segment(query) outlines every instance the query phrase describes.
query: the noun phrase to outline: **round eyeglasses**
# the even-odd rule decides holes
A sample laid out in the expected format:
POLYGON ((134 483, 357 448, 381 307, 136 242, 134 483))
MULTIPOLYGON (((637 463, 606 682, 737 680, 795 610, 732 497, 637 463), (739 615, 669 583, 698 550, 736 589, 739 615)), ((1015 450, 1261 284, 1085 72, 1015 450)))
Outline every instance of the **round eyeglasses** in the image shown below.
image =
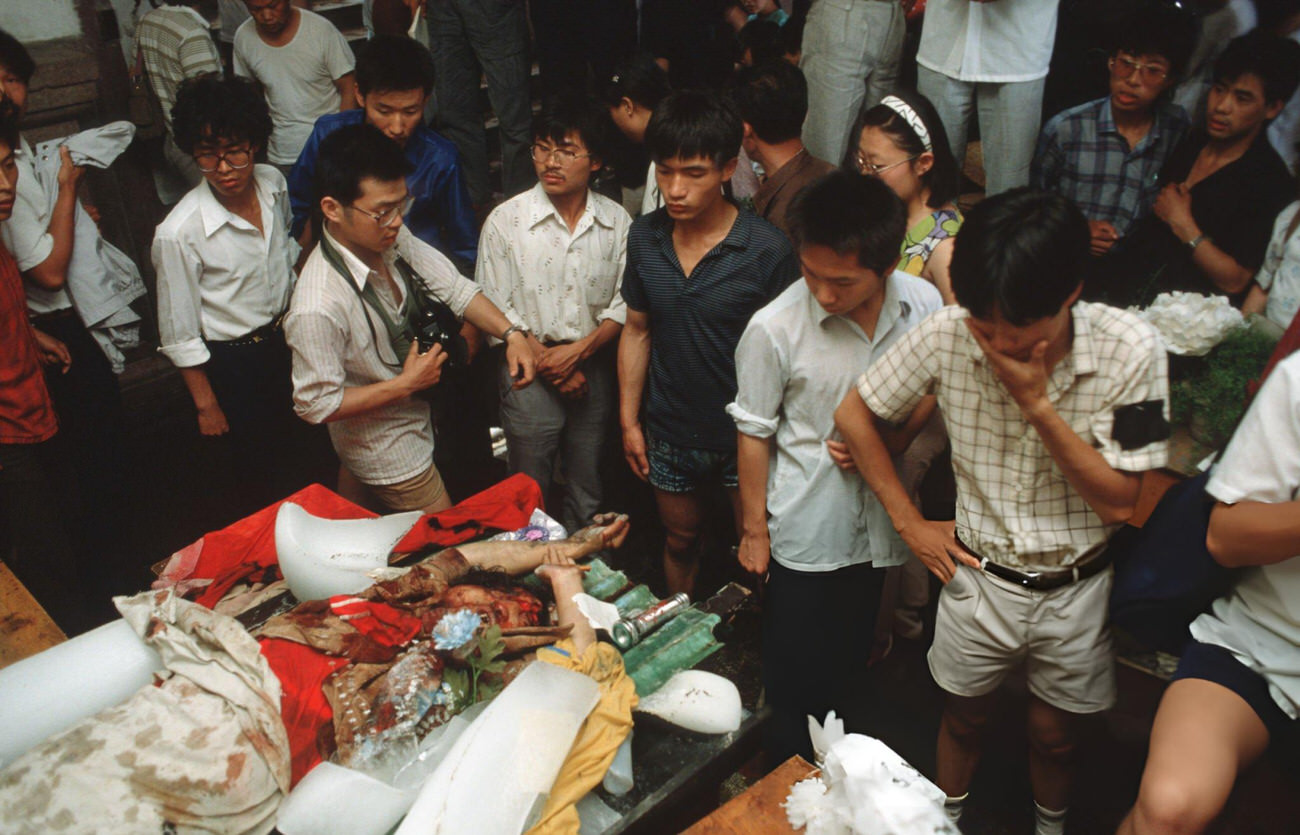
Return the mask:
POLYGON ((854 156, 859 173, 866 175, 877 176, 896 167, 915 160, 920 156, 914 156, 885 165, 880 165, 868 162, 860 150, 854 156))
POLYGON ((1142 63, 1123 55, 1118 55, 1109 59, 1108 65, 1112 75, 1118 79, 1130 79, 1136 72, 1139 81, 1145 84, 1157 84, 1169 76, 1169 69, 1160 65, 1142 63))
POLYGON ((557 160, 561 165, 568 165, 580 158, 591 157, 586 153, 579 153, 566 149, 549 147, 534 143, 531 147, 531 158, 536 162, 546 162, 553 158, 557 160))
POLYGON ((199 170, 204 173, 210 173, 216 171, 223 160, 231 169, 240 170, 248 167, 252 162, 253 154, 251 148, 233 148, 221 153, 203 151, 194 153, 193 157, 199 170))

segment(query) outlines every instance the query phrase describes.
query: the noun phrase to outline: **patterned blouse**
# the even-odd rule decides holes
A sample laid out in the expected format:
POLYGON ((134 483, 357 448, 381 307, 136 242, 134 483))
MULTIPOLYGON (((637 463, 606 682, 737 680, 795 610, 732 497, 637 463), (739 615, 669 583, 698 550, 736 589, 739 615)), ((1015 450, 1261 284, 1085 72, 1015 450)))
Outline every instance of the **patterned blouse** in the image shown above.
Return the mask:
POLYGON ((955 236, 964 220, 960 211, 955 209, 938 209, 908 230, 903 241, 901 249, 902 258, 898 266, 899 270, 914 275, 920 275, 934 250, 941 242, 955 236))

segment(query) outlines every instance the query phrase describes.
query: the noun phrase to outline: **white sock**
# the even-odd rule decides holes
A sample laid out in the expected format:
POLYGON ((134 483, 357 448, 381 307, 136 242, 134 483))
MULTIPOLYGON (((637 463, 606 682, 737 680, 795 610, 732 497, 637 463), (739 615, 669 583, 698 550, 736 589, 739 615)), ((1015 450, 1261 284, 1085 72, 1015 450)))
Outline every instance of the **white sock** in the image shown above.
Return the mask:
POLYGON ((945 798, 944 805, 944 812, 953 824, 958 824, 964 810, 964 804, 970 794, 968 792, 956 797, 949 796, 945 798))
POLYGON ((1035 802, 1035 835, 1064 835, 1065 829, 1065 824, 1068 808, 1055 811, 1049 810, 1035 802))

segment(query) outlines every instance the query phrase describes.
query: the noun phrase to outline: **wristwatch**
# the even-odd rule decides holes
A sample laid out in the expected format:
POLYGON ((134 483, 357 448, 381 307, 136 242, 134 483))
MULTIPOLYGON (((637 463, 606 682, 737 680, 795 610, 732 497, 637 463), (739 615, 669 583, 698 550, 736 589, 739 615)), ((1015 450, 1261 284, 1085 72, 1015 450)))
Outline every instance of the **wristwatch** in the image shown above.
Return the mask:
POLYGON ((1194 250, 1203 242, 1207 240, 1207 236, 1203 233, 1186 242, 1186 245, 1189 249, 1194 250))
POLYGON ((506 342, 511 334, 516 333, 521 333, 526 336, 529 333, 529 329, 525 326, 521 325, 511 325, 499 337, 502 342, 506 342))

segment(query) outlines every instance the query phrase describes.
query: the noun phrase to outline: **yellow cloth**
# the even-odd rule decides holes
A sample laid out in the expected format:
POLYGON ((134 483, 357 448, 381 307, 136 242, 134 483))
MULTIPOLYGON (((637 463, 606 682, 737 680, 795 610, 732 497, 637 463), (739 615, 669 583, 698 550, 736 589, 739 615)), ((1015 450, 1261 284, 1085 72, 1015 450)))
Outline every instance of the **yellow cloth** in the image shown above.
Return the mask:
POLYGON ((632 712, 638 703, 634 683, 625 671, 622 656, 612 644, 594 643, 579 655, 572 640, 565 639, 550 647, 538 651, 538 659, 554 665, 588 675, 599 684, 601 698, 583 724, 556 779, 539 822, 526 835, 554 835, 579 832, 579 818, 575 804, 602 780, 619 747, 632 728, 632 712))

